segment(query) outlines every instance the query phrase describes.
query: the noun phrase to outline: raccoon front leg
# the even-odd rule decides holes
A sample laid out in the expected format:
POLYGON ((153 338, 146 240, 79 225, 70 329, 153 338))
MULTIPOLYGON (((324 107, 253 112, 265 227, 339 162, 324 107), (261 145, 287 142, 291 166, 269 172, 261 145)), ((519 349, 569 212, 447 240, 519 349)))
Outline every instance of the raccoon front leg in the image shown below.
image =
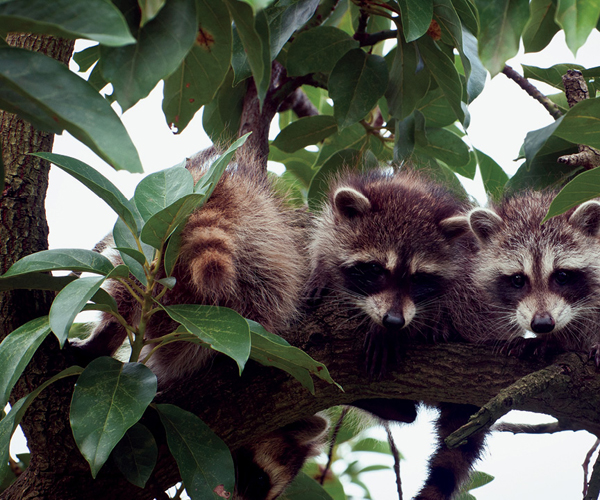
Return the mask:
POLYGON ((461 485, 468 478, 474 463, 479 457, 483 448, 486 432, 479 432, 471 436, 465 444, 453 449, 449 449, 444 441, 449 435, 467 422, 470 416, 477 412, 478 407, 470 405, 462 405, 447 403, 443 403, 438 406, 440 415, 436 423, 438 439, 438 448, 429 461, 429 475, 423 488, 415 498, 415 500, 451 500, 461 485))

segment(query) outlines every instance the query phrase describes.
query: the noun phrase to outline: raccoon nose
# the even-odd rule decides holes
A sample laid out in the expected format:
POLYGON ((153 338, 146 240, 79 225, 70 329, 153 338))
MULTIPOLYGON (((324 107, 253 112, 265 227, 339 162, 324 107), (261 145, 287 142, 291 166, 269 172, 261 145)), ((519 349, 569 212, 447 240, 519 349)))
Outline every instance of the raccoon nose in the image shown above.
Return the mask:
POLYGON ((392 313, 388 313, 384 315, 382 321, 383 325, 387 330, 392 331, 399 330, 405 325, 405 321, 404 317, 400 314, 392 313))
POLYGON ((533 318, 531 322, 531 328, 534 333, 547 333, 551 332, 554 328, 555 322, 552 316, 547 312, 542 313, 536 313, 533 318))

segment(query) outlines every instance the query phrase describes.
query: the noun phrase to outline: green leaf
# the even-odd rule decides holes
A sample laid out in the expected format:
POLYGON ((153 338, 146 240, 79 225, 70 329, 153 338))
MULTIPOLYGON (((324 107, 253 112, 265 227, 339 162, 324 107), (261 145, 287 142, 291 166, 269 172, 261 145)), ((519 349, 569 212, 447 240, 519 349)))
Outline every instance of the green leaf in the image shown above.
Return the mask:
POLYGON ((28 322, 6 336, 0 345, 0 409, 5 407, 13 387, 16 382, 40 345, 50 332, 50 328, 47 315, 28 322))
POLYGON ((484 153, 476 149, 475 151, 477 158, 485 190, 488 196, 494 200, 499 200, 503 192, 504 186, 508 180, 508 176, 494 160, 484 153))
POLYGON ((43 0, 29 0, 25 1, 11 1, 0 3, 0 29, 3 33, 10 32, 21 32, 46 34, 71 39, 81 38, 93 40, 108 46, 119 46, 135 43, 122 14, 112 3, 104 0, 54 0, 50 2, 43 0))
POLYGON ((133 172, 142 172, 142 167, 137 152, 122 123, 107 101, 77 75, 72 72, 63 64, 40 53, 12 47, 0 47, 0 108, 17 114, 39 128, 56 134, 66 130, 117 170, 124 169, 133 172))
POLYGON ((270 50, 271 60, 275 59, 292 35, 309 20, 319 5, 320 0, 284 0, 286 1, 275 3, 265 10, 269 22, 270 42, 270 50))
POLYGON ((479 32, 479 19, 477 10, 472 0, 453 0, 453 5, 460 18, 461 21, 468 31, 476 36, 479 32))
POLYGON ((428 154, 439 159, 451 167, 459 167, 464 166, 468 163, 470 158, 469 153, 469 148, 463 140, 455 134, 446 129, 440 128, 427 128, 426 131, 428 142, 426 146, 418 148, 423 150, 428 154))
POLYGON ((185 485, 186 491, 192 500, 203 500, 228 498, 233 492, 235 478, 233 461, 228 448, 216 434, 195 415, 176 406, 167 404, 157 404, 156 409, 166 432, 168 446, 178 465, 182 480, 185 485), (222 492, 219 496, 214 490, 222 492))
POLYGON ((134 198, 135 204, 143 220, 147 221, 153 216, 171 205, 178 200, 193 193, 194 189, 194 183, 192 175, 185 167, 176 166, 149 175, 142 179, 136 188, 134 198))
POLYGON ((462 105, 462 84, 454 63, 443 51, 439 49, 433 41, 424 37, 417 42, 421 54, 425 65, 443 92, 454 112, 456 117, 464 124, 465 119, 465 114, 462 105))
POLYGON ((77 52, 73 53, 73 61, 78 64, 79 68, 78 72, 85 72, 89 70, 99 59, 100 55, 100 45, 93 45, 77 52))
POLYGON ((321 148, 316 162, 314 167, 315 169, 321 166, 334 154, 344 149, 354 149, 358 150, 362 148, 367 140, 367 136, 364 128, 361 124, 357 123, 356 124, 341 130, 337 133, 332 135, 325 139, 321 148))
POLYGON ((372 438, 365 438, 361 439, 352 445, 352 451, 363 451, 380 453, 385 454, 390 454, 390 446, 388 442, 372 438))
POLYGON ((554 20, 556 9, 554 0, 531 0, 530 5, 530 16, 522 34, 525 52, 538 52, 545 48, 560 29, 554 20))
MULTIPOLYGON (((155 249, 149 245, 142 242, 131 232, 122 219, 118 218, 115 224, 112 233, 115 245, 119 250, 120 255, 123 261, 128 267, 132 275, 138 279, 142 285, 146 286, 147 280, 143 265, 139 263, 140 258, 139 255, 135 258, 130 255, 131 252, 144 255, 146 261, 151 262, 154 258, 155 249), (129 252, 124 250, 129 248, 129 252)), ((143 222, 136 207, 135 214, 139 228, 143 222)))
POLYGON ((199 29, 195 43, 177 70, 166 79, 163 90, 164 96, 162 107, 166 119, 172 131, 181 132, 201 107, 214 99, 217 92, 227 75, 230 65, 230 56, 232 48, 232 27, 228 9, 224 3, 205 0, 196 0, 199 29))
POLYGON ((325 365, 316 361, 303 351, 290 345, 283 339, 267 331, 259 324, 253 321, 247 320, 250 328, 252 345, 250 357, 266 366, 273 366, 285 371, 295 378, 314 395, 314 384, 310 375, 314 375, 330 384, 334 384, 341 390, 341 386, 333 381, 325 365))
POLYGON ((571 208, 575 207, 582 203, 600 195, 600 171, 597 169, 592 169, 578 175, 564 187, 554 199, 549 208, 548 213, 544 219, 545 221, 554 216, 563 213, 571 208))
POLYGON ((251 340, 248 324, 245 319, 236 312, 228 308, 202 305, 183 304, 182 305, 165 306, 164 309, 173 320, 183 325, 188 332, 194 335, 217 351, 225 354, 235 360, 241 373, 250 354, 251 340))
POLYGON ((51 153, 40 152, 32 154, 49 161, 77 179, 108 204, 127 225, 132 233, 137 233, 137 226, 130 202, 126 198, 118 189, 114 184, 96 170, 83 162, 67 156, 51 153))
POLYGON ((110 273, 114 267, 110 260, 98 253, 90 250, 78 249, 54 249, 39 252, 29 255, 21 259, 14 264, 9 269, 0 279, 7 277, 36 272, 52 271, 57 270, 68 270, 106 275, 110 273))
POLYGON ((235 23, 233 52, 232 57, 232 64, 235 74, 234 85, 247 77, 245 73, 246 64, 248 64, 255 82, 260 102, 264 101, 270 80, 271 70, 270 43, 268 22, 263 10, 254 15, 253 8, 244 2, 235 0, 224 0, 235 23), (236 35, 240 41, 236 46, 236 35))
POLYGON ((34 273, 22 274, 12 277, 0 277, 0 291, 5 291, 18 289, 39 290, 59 291, 78 277, 74 276, 54 276, 48 273, 41 273, 34 273))
POLYGON ((337 62, 330 75, 328 85, 330 96, 334 102, 334 115, 340 128, 345 128, 361 120, 370 112, 387 89, 388 81, 388 70, 384 59, 379 56, 367 54, 360 49, 353 49, 348 52, 337 62))
POLYGON ((469 32, 463 29, 462 33, 463 41, 463 50, 461 54, 461 59, 467 73, 467 85, 468 103, 472 102, 476 97, 480 95, 484 88, 487 76, 487 72, 478 56, 478 40, 469 32))
POLYGON ((95 477, 115 446, 121 439, 127 430, 139 420, 156 394, 157 383, 156 377, 149 368, 139 363, 122 363, 110 357, 101 357, 92 361, 80 376, 75 387, 71 403, 70 420, 74 438, 80 451, 90 465, 92 476, 95 477))
POLYGON ((285 490, 279 498, 282 500, 333 500, 332 496, 327 493, 323 487, 311 477, 302 472, 300 472, 289 486, 285 490))
POLYGON ((529 0, 498 0, 494 1, 484 0, 474 0, 479 13, 481 30, 478 37, 480 58, 483 64, 490 72, 492 77, 502 70, 506 61, 517 54, 521 35, 529 17, 529 0))
POLYGON ((157 249, 161 249, 167 240, 179 225, 185 222, 189 216, 207 197, 202 194, 190 194, 179 199, 167 207, 153 215, 146 223, 143 228, 140 237, 142 241, 157 249))
POLYGON ((324 115, 317 115, 300 118, 289 125, 281 131, 275 139, 272 144, 276 147, 285 152, 292 153, 297 150, 319 142, 338 131, 336 121, 332 116, 324 115))
POLYGON ((444 127, 450 125, 456 121, 456 117, 453 110, 448 101, 445 97, 442 89, 438 87, 436 89, 428 91, 424 98, 417 103, 416 109, 422 113, 425 118, 427 126, 432 127, 444 127))
POLYGON ((171 276, 179 256, 181 244, 181 233, 185 227, 185 223, 182 223, 174 230, 169 238, 165 252, 163 264, 165 271, 167 277, 171 276))
POLYGON ((154 19, 141 28, 137 35, 137 44, 116 48, 102 47, 100 64, 103 77, 113 85, 116 98, 124 112, 141 99, 147 96, 160 80, 169 76, 178 68, 195 41, 197 32, 195 0, 169 0, 154 19))
POLYGON ((359 48, 359 42, 340 29, 328 26, 320 26, 313 29, 299 33, 291 45, 287 55, 286 64, 289 76, 300 76, 318 72, 327 73, 331 72, 338 60, 351 49, 359 48))
POLYGON ((141 11, 141 19, 140 26, 144 26, 148 22, 156 17, 159 12, 165 4, 167 0, 137 0, 141 11))
POLYGON ((600 16, 600 0, 558 0, 555 18, 556 23, 565 31, 566 44, 575 56, 577 51, 586 41, 593 28, 595 28, 600 16))
POLYGON ((329 182, 336 173, 349 169, 348 168, 356 170, 360 157, 360 152, 353 149, 344 149, 333 154, 321 167, 315 174, 311 182, 308 193, 308 203, 311 211, 315 211, 319 209, 329 190, 329 182))
POLYGON ((564 115, 558 127, 553 134, 557 136, 576 144, 584 144, 600 150, 600 99, 588 99, 580 102, 575 105, 564 115))
POLYGON ((233 84, 234 75, 231 69, 217 92, 216 97, 204 107, 202 115, 202 122, 204 130, 214 143, 219 144, 229 144, 236 138, 240 125, 244 99, 247 89, 246 83, 242 83, 234 87, 233 84))
MULTIPOLYGON (((33 401, 39 394, 45 388, 56 381, 64 378, 82 373, 83 369, 78 366, 72 366, 57 374, 43 383, 37 388, 13 404, 10 411, 0 422, 0 463, 4 464, 8 463, 10 442, 13 434, 20 422, 23 416, 33 401)), ((5 467, 0 467, 0 484, 3 481, 7 468, 5 467)))
MULTIPOLYGON (((430 86, 431 72, 424 66, 416 43, 408 44, 400 37, 396 48, 388 53, 386 60, 393 57, 390 70, 388 87, 385 94, 389 108, 389 112, 393 117, 401 120, 410 115, 421 99, 427 96, 430 86)), ((453 121, 456 120, 453 113, 453 121)))
POLYGON ((411 42, 419 38, 426 33, 431 23, 433 15, 433 0, 398 0, 401 12, 402 28, 406 42, 411 42))
POLYGON ((138 422, 128 429, 124 436, 115 447, 112 454, 114 461, 118 468, 129 482, 141 488, 144 488, 156 464, 158 456, 158 448, 153 435, 146 427, 138 422))
POLYGON ((478 488, 487 484, 494 480, 494 476, 488 474, 480 471, 472 471, 466 483, 460 489, 466 490, 470 490, 478 488))
MULTIPOLYGON (((5 172, 4 163, 2 157, 2 155, 0 155, 0 196, 2 192, 3 193, 5 185, 5 172)), ((4 150, 2 145, 2 141, 0 139, 0 150, 4 150)))
POLYGON ((63 288, 56 297, 52 304, 49 314, 50 327, 59 341, 61 347, 63 346, 75 318, 91 298, 95 294, 106 279, 104 276, 93 276, 80 278, 72 282, 63 288))
POLYGON ((524 77, 530 79, 535 79, 548 84, 559 90, 564 94, 564 86, 562 82, 562 76, 570 69, 576 69, 583 72, 585 76, 586 69, 581 66, 574 64, 558 64, 548 68, 541 68, 533 66, 523 65, 524 77))

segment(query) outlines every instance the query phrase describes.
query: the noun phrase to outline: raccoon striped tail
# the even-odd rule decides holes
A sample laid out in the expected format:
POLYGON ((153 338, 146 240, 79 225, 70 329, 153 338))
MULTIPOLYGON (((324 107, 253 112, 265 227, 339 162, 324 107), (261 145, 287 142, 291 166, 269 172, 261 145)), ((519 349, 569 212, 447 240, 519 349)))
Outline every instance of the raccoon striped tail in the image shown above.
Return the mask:
POLYGON ((470 437, 468 442, 454 449, 450 449, 445 445, 444 441, 449 435, 467 422, 469 417, 475 413, 480 408, 469 405, 462 405, 443 403, 438 406, 440 410, 440 416, 436 424, 439 442, 438 448, 431 458, 429 464, 429 475, 423 488, 414 500, 450 500, 457 492, 462 483, 468 478, 474 463, 479 457, 483 448, 486 432, 477 433, 470 437))

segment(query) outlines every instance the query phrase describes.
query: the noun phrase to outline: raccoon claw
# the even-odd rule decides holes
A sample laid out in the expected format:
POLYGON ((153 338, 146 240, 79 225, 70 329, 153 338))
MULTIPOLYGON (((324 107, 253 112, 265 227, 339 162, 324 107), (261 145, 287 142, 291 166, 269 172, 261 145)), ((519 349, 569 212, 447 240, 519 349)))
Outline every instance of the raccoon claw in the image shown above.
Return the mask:
POLYGON ((561 351, 561 349, 553 342, 546 339, 538 338, 533 338, 527 339, 521 338, 509 343, 501 350, 509 356, 516 357, 520 359, 529 358, 547 358, 561 351))
POLYGON ((365 339, 365 353, 366 369, 370 378, 377 379, 381 378, 387 371, 387 357, 386 355, 383 336, 381 332, 369 332, 365 339))

